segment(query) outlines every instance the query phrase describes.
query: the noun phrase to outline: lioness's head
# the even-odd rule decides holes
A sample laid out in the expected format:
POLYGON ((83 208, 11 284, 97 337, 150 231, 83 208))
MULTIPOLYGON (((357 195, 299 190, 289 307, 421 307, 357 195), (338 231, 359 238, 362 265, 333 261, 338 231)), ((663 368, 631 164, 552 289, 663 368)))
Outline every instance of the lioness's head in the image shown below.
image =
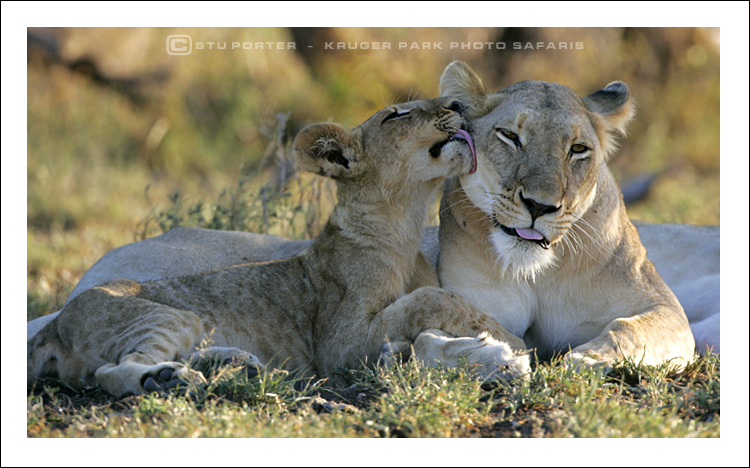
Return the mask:
POLYGON ((349 131, 334 123, 314 124, 303 129, 294 140, 293 147, 295 158, 303 169, 335 179, 339 184, 339 193, 342 187, 356 187, 361 194, 363 187, 376 187, 386 196, 398 190, 429 182, 437 186, 442 179, 476 170, 476 159, 471 138, 465 129, 465 122, 461 115, 464 107, 460 102, 452 98, 439 98, 430 100, 414 101, 390 106, 378 112, 356 128, 349 131))
POLYGON ((629 88, 623 82, 616 82, 582 99, 568 87, 539 81, 524 81, 505 88, 495 94, 487 94, 480 79, 462 62, 454 62, 445 70, 440 83, 440 94, 454 96, 466 105, 466 117, 476 146, 478 169, 474 174, 461 176, 461 184, 470 201, 484 213, 492 222, 491 240, 503 265, 520 277, 533 278, 535 274, 554 262, 556 249, 566 244, 575 251, 575 241, 563 242, 574 224, 578 222, 595 201, 600 171, 608 155, 615 147, 614 135, 622 132, 634 113, 629 88))

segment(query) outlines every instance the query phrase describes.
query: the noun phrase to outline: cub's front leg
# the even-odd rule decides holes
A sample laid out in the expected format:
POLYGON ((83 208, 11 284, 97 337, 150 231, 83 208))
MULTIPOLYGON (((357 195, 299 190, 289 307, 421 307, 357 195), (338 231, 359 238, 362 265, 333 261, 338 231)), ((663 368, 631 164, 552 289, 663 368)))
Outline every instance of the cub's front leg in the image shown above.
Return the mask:
MULTIPOLYGON (((145 392, 164 392, 179 386, 199 385, 207 382, 202 373, 181 363, 170 361, 158 362, 160 354, 148 345, 149 337, 145 335, 144 343, 140 344, 136 351, 126 356, 117 364, 109 363, 97 369, 95 375, 97 383, 104 389, 115 396, 130 393, 137 394, 145 392), (156 360, 155 364, 149 363, 156 360)), ((210 347, 191 353, 189 364, 195 365, 202 363, 224 365, 228 364, 244 367, 249 377, 256 377, 265 367, 255 355, 236 348, 218 347, 210 347)), ((157 337, 157 342, 152 347, 165 348, 166 341, 157 337)), ((175 354, 184 354, 178 347, 170 351, 175 354)))
POLYGON ((582 365, 609 368, 615 361, 625 358, 631 358, 637 363, 655 365, 666 362, 682 367, 693 359, 695 345, 694 338, 686 318, 680 311, 666 306, 661 306, 647 312, 629 317, 615 319, 594 339, 571 350, 565 358, 570 365, 582 365))
POLYGON ((142 288, 140 284, 127 280, 121 280, 86 291, 77 297, 44 329, 28 343, 28 375, 30 381, 39 376, 53 375, 74 386, 80 383, 96 384, 115 396, 165 390, 181 385, 198 384, 206 381, 202 374, 179 362, 188 357, 205 335, 201 318, 194 312, 175 308, 136 296, 142 288))
POLYGON ((463 363, 469 363, 475 365, 480 374, 486 378, 499 378, 507 380, 527 375, 530 370, 530 357, 528 352, 514 352, 507 343, 494 339, 491 334, 484 332, 475 337, 454 337, 440 330, 426 330, 418 335, 414 343, 414 352, 417 358, 430 367, 441 365, 452 367, 456 367, 463 363))
POLYGON ((109 363, 97 369, 95 373, 96 381, 101 388, 116 396, 122 396, 130 393, 137 394, 148 392, 161 392, 170 390, 178 386, 198 385, 207 382, 202 374, 178 362, 165 361, 157 364, 150 365, 139 362, 139 355, 133 354, 128 356, 118 364, 109 363))
POLYGON ((456 366, 463 362, 479 365, 479 371, 485 377, 496 377, 511 378, 526 374, 530 370, 529 359, 523 340, 512 334, 490 317, 476 309, 456 294, 435 287, 423 287, 401 298, 376 315, 370 329, 370 339, 386 339, 381 358, 388 364, 396 354, 408 355, 413 343, 415 357, 430 366, 440 364, 456 366))

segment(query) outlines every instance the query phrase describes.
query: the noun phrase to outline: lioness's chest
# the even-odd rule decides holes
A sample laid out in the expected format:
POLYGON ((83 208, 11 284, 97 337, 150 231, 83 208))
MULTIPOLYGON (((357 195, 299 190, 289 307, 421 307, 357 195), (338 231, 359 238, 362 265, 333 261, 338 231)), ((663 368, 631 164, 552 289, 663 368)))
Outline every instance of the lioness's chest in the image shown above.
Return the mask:
POLYGON ((604 296, 587 291, 576 281, 558 281, 548 285, 543 281, 534 285, 532 290, 537 302, 530 325, 524 332, 523 338, 528 347, 537 349, 538 358, 547 359, 555 352, 563 353, 598 336, 612 319, 612 307, 604 296))
POLYGON ((612 306, 602 302, 600 297, 596 297, 582 291, 580 285, 567 282, 550 282, 541 281, 534 283, 511 281, 463 284, 454 289, 476 307, 491 316, 503 326, 515 335, 523 338, 528 348, 535 348, 538 356, 543 359, 549 358, 554 351, 564 352, 571 348, 595 338, 612 319, 608 310, 612 306))

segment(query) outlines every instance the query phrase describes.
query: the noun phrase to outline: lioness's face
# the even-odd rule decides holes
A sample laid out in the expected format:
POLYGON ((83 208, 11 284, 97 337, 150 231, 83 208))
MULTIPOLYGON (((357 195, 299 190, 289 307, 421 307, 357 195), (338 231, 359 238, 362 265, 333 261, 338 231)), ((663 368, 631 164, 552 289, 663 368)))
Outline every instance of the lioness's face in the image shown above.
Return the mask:
POLYGON ((486 93, 480 78, 463 62, 453 62, 445 70, 440 82, 441 95, 456 97, 467 105, 466 117, 476 146, 478 171, 461 177, 462 188, 472 203, 484 213, 491 227, 490 238, 502 266, 514 272, 519 277, 534 278, 535 274, 554 262, 557 251, 563 252, 566 244, 574 255, 582 243, 581 236, 590 236, 583 216, 595 201, 598 183, 606 155, 614 149, 614 134, 622 132, 634 113, 629 87, 621 82, 612 82, 604 88, 582 99, 567 87, 551 83, 527 81, 514 84, 495 94, 486 93))
POLYGON ((492 96, 494 105, 487 114, 469 121, 470 131, 475 140, 478 162, 477 173, 462 176, 461 182, 467 196, 492 222, 491 240, 499 255, 517 275, 529 277, 555 260, 555 249, 562 245, 572 226, 590 207, 595 197, 597 178, 603 159, 598 137, 581 99, 568 87, 542 82, 522 82, 511 86, 492 96))
POLYGON ((398 183, 402 180, 408 183, 440 179, 476 171, 476 159, 473 142, 466 128, 466 124, 462 116, 464 105, 452 98, 440 98, 430 100, 414 101, 390 106, 376 113, 355 130, 361 132, 364 151, 370 171, 366 177, 372 177, 374 173, 380 174, 380 184, 398 183))

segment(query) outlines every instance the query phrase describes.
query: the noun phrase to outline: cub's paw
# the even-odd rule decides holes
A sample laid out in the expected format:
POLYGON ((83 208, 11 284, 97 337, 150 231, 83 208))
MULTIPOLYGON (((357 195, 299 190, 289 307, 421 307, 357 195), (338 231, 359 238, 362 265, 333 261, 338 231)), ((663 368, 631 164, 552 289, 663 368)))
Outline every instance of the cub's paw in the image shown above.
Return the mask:
POLYGON ((612 369, 610 362, 592 353, 574 352, 570 352, 564 356, 563 363, 564 366, 569 368, 578 369, 586 368, 601 369, 606 373, 612 369))
POLYGON ((256 355, 236 348, 210 347, 208 348, 194 352, 191 356, 192 367, 207 371, 215 370, 216 366, 225 366, 242 367, 250 378, 255 377, 265 370, 265 366, 256 355))
POLYGON ((511 380, 516 378, 527 379, 530 372, 530 357, 528 353, 518 354, 514 353, 508 344, 494 339, 489 333, 483 333, 475 338, 463 338, 473 341, 467 349, 462 352, 468 362, 475 362, 479 367, 480 374, 487 379, 494 379, 511 380))
POLYGON ((141 376, 141 385, 145 392, 166 392, 179 386, 184 387, 192 385, 200 385, 206 383, 206 380, 201 372, 189 368, 181 364, 173 362, 166 362, 151 367, 141 376))
POLYGON ((530 358, 528 353, 520 354, 514 353, 508 344, 495 340, 489 333, 483 333, 476 337, 466 337, 454 338, 438 330, 428 330, 420 334, 415 341, 414 348, 418 357, 428 365, 434 365, 438 363, 452 367, 458 366, 463 362, 474 366, 483 378, 510 380, 516 378, 527 378, 530 371, 530 358))
POLYGON ((265 371, 265 366, 260 361, 258 357, 249 353, 244 353, 243 355, 233 356, 229 358, 222 360, 220 364, 222 366, 241 367, 250 379, 251 378, 256 377, 265 371))
POLYGON ((384 366, 389 367, 400 362, 407 360, 411 356, 412 342, 408 340, 398 340, 394 341, 387 341, 383 344, 379 358, 378 363, 384 366))

